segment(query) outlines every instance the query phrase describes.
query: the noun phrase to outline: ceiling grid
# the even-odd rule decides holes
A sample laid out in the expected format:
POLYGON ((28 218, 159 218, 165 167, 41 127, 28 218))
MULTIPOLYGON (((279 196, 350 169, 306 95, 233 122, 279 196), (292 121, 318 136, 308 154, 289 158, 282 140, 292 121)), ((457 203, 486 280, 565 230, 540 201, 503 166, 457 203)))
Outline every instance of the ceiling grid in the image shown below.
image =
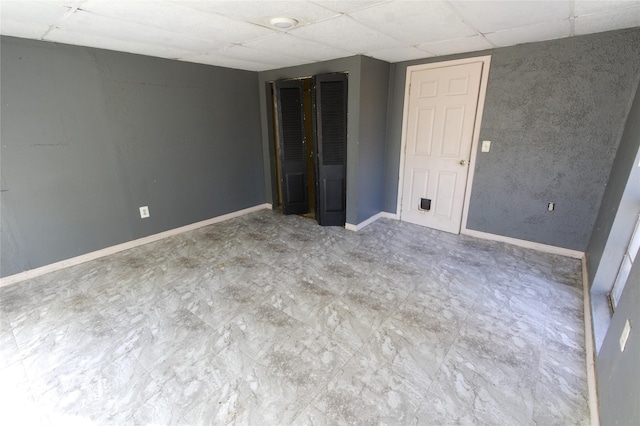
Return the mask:
POLYGON ((452 0, 372 0, 291 0, 285 1, 219 0, 0 0, 0 34, 24 38, 92 47, 255 71, 261 71, 361 54, 393 63, 408 60, 474 51, 640 26, 640 0, 509 0, 466 1, 452 0), (292 28, 284 29, 271 25, 272 18, 292 18, 296 23, 292 28))

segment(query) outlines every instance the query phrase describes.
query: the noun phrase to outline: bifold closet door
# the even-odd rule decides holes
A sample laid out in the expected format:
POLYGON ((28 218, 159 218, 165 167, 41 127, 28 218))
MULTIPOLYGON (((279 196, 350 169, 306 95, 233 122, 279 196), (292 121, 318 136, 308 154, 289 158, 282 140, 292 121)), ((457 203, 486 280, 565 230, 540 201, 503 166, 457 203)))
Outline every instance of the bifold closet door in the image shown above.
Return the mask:
POLYGON ((314 127, 316 138, 317 166, 316 170, 317 184, 316 216, 319 224, 325 226, 344 226, 346 221, 346 161, 347 139, 347 74, 342 73, 321 74, 314 77, 314 127))
POLYGON ((281 173, 282 201, 284 214, 303 214, 309 212, 309 205, 307 185, 307 167, 305 155, 305 138, 303 104, 303 89, 301 80, 288 80, 275 82, 276 100, 276 113, 281 173))

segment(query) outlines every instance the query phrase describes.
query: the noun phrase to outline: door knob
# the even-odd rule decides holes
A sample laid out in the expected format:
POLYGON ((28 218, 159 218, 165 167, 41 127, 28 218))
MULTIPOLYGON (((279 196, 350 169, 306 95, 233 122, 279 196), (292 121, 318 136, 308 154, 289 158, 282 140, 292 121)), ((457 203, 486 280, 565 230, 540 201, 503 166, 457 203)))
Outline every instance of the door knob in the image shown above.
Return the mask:
POLYGON ((460 160, 459 163, 460 165, 465 166, 467 164, 467 160, 463 159, 464 160, 460 160))

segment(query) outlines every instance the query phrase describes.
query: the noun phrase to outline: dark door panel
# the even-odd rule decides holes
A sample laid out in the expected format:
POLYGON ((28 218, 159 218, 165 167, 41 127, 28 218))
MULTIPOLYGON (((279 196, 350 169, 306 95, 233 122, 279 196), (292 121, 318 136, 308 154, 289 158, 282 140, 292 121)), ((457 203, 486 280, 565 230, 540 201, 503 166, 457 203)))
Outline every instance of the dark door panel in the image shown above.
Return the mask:
POLYGON ((288 80, 275 82, 276 96, 276 114, 280 154, 282 197, 283 210, 284 214, 303 214, 308 212, 309 208, 307 185, 307 172, 305 152, 305 139, 302 84, 301 80, 288 80))
POLYGON ((346 221, 346 164, 347 132, 347 75, 343 73, 321 74, 314 77, 314 127, 316 136, 317 166, 317 186, 318 190, 317 217, 319 224, 325 226, 344 226, 346 221))

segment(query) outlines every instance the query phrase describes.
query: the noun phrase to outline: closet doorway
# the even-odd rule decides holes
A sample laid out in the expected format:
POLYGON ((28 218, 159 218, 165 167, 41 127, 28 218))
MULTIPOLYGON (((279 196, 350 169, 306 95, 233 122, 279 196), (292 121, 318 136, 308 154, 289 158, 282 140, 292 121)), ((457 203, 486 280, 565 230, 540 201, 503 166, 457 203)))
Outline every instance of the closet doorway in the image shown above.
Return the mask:
POLYGON ((344 226, 346 221, 346 161, 347 139, 347 73, 331 73, 310 77, 276 81, 272 83, 273 128, 275 147, 276 176, 278 181, 277 204, 284 214, 296 214, 314 218, 322 226, 344 226))

